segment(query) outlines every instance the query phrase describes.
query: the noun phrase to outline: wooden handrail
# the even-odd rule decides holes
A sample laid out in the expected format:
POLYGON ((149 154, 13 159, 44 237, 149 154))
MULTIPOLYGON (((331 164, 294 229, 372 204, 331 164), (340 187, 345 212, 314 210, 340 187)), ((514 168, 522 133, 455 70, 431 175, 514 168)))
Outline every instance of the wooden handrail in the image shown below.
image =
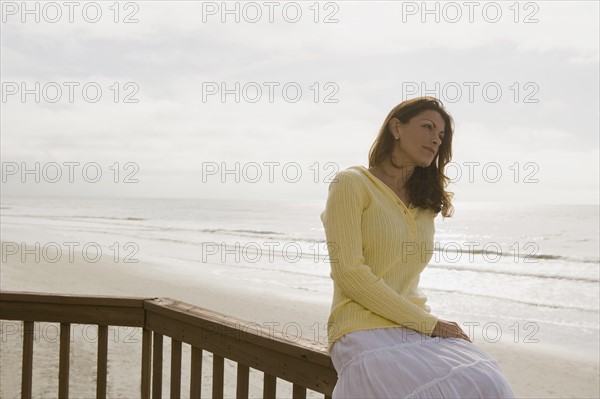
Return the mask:
POLYGON ((213 353, 213 397, 223 397, 223 360, 228 359, 238 363, 237 385, 236 390, 238 397, 247 397, 250 367, 264 372, 264 397, 276 397, 276 377, 293 383, 293 397, 306 397, 306 388, 330 397, 337 380, 337 375, 330 358, 323 346, 301 338, 289 343, 280 331, 266 331, 255 323, 250 323, 200 307, 169 298, 119 297, 0 291, 0 319, 24 321, 25 336, 23 342, 22 385, 22 397, 31 397, 33 339, 26 334, 32 335, 34 322, 61 322, 61 340, 58 397, 68 397, 69 361, 69 328, 71 324, 97 324, 99 333, 98 346, 98 359, 97 398, 106 397, 107 327, 112 326, 142 327, 141 397, 161 398, 162 391, 163 337, 171 337, 171 360, 170 397, 179 397, 181 390, 181 343, 189 344, 192 348, 190 386, 190 397, 200 397, 202 361, 202 350, 213 353))

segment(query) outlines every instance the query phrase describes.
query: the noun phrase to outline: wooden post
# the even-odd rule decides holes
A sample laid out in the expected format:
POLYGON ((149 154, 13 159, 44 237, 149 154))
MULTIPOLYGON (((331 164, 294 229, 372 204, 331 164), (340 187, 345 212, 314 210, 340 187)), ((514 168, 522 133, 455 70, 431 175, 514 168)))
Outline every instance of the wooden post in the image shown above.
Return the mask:
POLYGON ((244 399, 248 398, 249 386, 249 367, 238 362, 237 365, 237 376, 236 393, 236 397, 244 399))
POLYGON ((212 391, 212 398, 223 398, 224 372, 224 358, 216 354, 213 354, 213 368, 212 391))
POLYGON ((152 332, 145 328, 143 328, 142 347, 142 353, 141 376, 141 397, 144 399, 150 399, 151 364, 151 360, 152 348, 151 338, 152 332))
POLYGON ((61 399, 69 397, 69 377, 70 355, 70 323, 60 323, 60 341, 59 364, 59 382, 58 397, 61 399))
POLYGON ((97 387, 96 398, 101 399, 106 398, 107 372, 107 360, 108 338, 108 325, 98 325, 98 342, 97 365, 97 387))
POLYGON ((152 399, 162 399, 162 373, 163 351, 163 335, 154 331, 153 336, 153 356, 152 379, 152 399))
POLYGON ((295 384, 293 384, 293 399, 306 399, 306 388, 302 386, 295 384))
POLYGON ((171 339, 171 367, 170 390, 170 398, 175 399, 180 397, 181 393, 181 368, 182 346, 182 342, 175 339, 171 339))
POLYGON ((22 399, 28 399, 32 397, 32 378, 33 356, 34 323, 33 321, 24 321, 23 323, 24 327, 22 367, 22 374, 21 395, 22 399))
POLYGON ((264 373, 263 398, 265 399, 270 398, 268 399, 275 398, 276 396, 276 377, 271 375, 267 373, 264 373))
POLYGON ((191 362, 190 387, 190 398, 192 399, 201 398, 202 367, 202 349, 192 345, 191 362))

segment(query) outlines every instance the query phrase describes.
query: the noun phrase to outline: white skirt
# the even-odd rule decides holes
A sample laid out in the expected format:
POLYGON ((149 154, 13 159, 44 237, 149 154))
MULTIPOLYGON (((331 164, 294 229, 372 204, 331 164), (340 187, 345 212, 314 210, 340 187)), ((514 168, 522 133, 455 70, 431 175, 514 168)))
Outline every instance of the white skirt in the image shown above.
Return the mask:
POLYGON ((332 395, 334 398, 515 398, 514 394, 504 377, 500 367, 494 358, 476 345, 463 339, 431 337, 411 329, 400 327, 396 328, 383 328, 355 331, 344 335, 335 342, 331 350, 332 361, 338 374, 338 380, 332 395))

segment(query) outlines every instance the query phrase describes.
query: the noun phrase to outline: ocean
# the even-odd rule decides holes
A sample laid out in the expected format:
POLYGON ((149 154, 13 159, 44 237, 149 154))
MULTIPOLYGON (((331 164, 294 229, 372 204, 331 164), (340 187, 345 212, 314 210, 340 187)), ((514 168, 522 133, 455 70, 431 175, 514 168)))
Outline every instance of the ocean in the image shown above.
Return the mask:
MULTIPOLYGON (((111 256, 126 268, 128 263, 151 262, 164 266, 164 273, 181 275, 182 281, 212 277, 237 280, 245 285, 309 300, 329 301, 332 288, 323 227, 319 218, 326 201, 310 201, 183 199, 101 199, 51 198, 4 198, 0 212, 3 262, 19 242, 39 243, 47 262, 52 264, 52 251, 43 252, 44 248, 61 248, 63 257, 71 250, 84 252, 91 260, 100 251, 111 256)), ((542 205, 507 203, 457 203, 452 217, 444 219, 439 214, 436 220, 436 249, 428 266, 421 275, 420 288, 426 294, 433 313, 446 320, 460 318, 464 325, 480 323, 490 338, 498 328, 516 342, 544 343, 562 346, 570 353, 598 354, 599 304, 600 292, 599 207, 595 205, 542 205)))

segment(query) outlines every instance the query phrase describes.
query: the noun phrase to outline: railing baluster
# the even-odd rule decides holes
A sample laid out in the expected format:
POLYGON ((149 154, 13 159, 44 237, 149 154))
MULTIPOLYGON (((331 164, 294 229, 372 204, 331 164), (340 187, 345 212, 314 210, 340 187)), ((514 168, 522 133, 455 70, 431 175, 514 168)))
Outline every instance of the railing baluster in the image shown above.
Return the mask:
POLYGON ((190 398, 193 399, 201 397, 202 368, 202 349, 192 346, 191 361, 190 389, 190 398))
POLYGON ((151 365, 152 343, 151 341, 152 333, 149 329, 143 328, 142 347, 142 353, 141 376, 141 397, 145 399, 150 398, 151 365))
POLYGON ((179 398, 181 390, 181 369, 182 347, 182 342, 175 339, 171 339, 171 367, 170 390, 170 398, 179 398))
POLYGON ((272 375, 265 373, 264 374, 263 396, 264 399, 276 398, 276 377, 272 375))
POLYGON ((223 398, 224 373, 224 357, 214 354, 213 355, 213 368, 212 391, 212 398, 223 398))
POLYGON ((293 399, 305 399, 306 397, 306 388, 302 386, 295 384, 293 384, 293 396, 292 394, 293 399))
POLYGON ((248 398, 249 386, 249 367, 238 362, 237 365, 237 373, 236 396, 238 398, 248 398))
POLYGON ((107 372, 107 359, 108 337, 108 325, 98 325, 98 342, 97 365, 97 390, 96 397, 99 399, 106 398, 107 372))
POLYGON ((153 334, 153 356, 152 379, 152 399, 162 399, 162 373, 163 351, 163 335, 155 331, 153 334))
POLYGON ((60 336, 59 371, 59 378, 58 397, 61 398, 69 398, 69 376, 70 354, 70 323, 60 323, 60 336))
POLYGON ((34 321, 24 321, 24 334, 22 359, 22 373, 21 396, 24 399, 32 398, 32 377, 33 355, 34 321))

